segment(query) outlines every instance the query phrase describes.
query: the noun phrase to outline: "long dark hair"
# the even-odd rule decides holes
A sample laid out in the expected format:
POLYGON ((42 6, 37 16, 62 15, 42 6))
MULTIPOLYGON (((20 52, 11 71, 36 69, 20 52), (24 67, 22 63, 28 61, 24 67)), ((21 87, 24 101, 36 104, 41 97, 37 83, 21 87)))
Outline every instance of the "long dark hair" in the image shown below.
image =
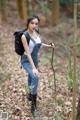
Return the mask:
MULTIPOLYGON (((27 28, 28 30, 28 26, 31 21, 36 18, 38 21, 39 23, 40 21, 40 20, 38 16, 34 15, 33 16, 27 19, 27 28)), ((40 29, 36 30, 39 34, 39 30, 40 29)))

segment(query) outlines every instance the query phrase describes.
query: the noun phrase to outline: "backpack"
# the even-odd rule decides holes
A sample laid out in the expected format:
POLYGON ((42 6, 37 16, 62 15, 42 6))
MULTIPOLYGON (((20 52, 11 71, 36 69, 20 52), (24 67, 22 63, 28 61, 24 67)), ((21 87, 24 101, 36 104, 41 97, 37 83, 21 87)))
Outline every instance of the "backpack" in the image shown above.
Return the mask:
POLYGON ((25 34, 25 35, 27 39, 28 45, 29 43, 30 37, 27 31, 26 33, 25 31, 26 31, 26 29, 23 30, 14 32, 15 39, 14 43, 15 51, 17 54, 21 56, 22 54, 23 56, 24 51, 25 51, 21 40, 21 36, 22 36, 24 32, 25 32, 25 34))

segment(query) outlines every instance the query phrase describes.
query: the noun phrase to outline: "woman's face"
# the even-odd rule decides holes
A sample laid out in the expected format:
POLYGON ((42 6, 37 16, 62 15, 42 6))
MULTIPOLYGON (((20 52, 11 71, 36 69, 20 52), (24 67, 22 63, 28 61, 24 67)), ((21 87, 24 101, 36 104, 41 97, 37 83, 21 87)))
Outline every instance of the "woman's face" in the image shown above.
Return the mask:
POLYGON ((30 21, 28 28, 29 29, 32 31, 33 31, 38 28, 38 24, 39 22, 37 18, 34 18, 34 19, 30 21))

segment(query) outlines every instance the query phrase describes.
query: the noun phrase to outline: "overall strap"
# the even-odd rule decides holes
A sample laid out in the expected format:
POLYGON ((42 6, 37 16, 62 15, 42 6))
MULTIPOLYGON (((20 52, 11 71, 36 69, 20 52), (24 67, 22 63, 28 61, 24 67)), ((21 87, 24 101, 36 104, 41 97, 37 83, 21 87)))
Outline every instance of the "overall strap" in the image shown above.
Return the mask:
POLYGON ((28 45, 30 40, 31 40, 35 43, 36 43, 34 39, 30 36, 28 32, 27 31, 23 33, 26 37, 28 43, 28 45))

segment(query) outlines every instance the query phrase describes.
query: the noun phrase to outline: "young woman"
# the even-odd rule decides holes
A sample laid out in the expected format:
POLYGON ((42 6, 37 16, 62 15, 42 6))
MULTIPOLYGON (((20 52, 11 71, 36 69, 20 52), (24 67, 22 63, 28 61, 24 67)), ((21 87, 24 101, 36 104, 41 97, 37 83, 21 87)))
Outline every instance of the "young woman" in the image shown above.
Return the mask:
POLYGON ((23 34, 21 38, 25 51, 24 53, 21 57, 21 63, 24 69, 25 69, 28 74, 28 86, 30 90, 30 92, 28 96, 28 100, 30 100, 32 102, 31 107, 31 111, 33 115, 35 111, 37 109, 36 102, 37 96, 37 92, 39 77, 38 78, 39 73, 37 68, 38 64, 38 53, 41 46, 50 47, 54 47, 54 44, 50 45, 49 45, 42 43, 39 32, 37 31, 38 29, 38 25, 40 21, 41 20, 37 17, 39 16, 34 16, 30 18, 27 21, 27 29, 23 34), (27 42, 26 33, 28 33, 30 37, 29 43, 27 42))

